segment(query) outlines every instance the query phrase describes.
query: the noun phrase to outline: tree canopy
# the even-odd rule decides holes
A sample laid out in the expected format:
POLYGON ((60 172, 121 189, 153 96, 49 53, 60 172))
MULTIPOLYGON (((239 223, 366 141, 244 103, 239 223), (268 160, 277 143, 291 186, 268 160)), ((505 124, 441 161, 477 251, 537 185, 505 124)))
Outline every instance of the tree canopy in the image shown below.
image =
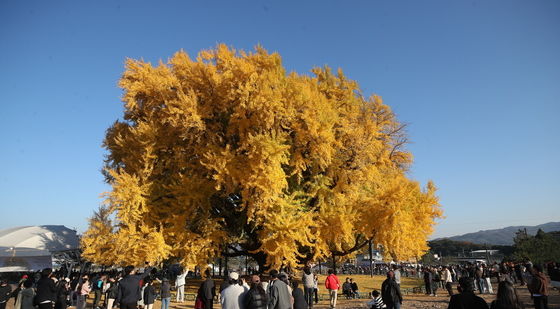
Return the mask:
POLYGON ((514 253, 513 257, 518 260, 530 259, 533 263, 541 264, 546 262, 557 261, 560 259, 560 242, 557 237, 557 232, 546 233, 540 228, 535 235, 529 235, 526 229, 522 230, 518 230, 514 239, 514 253))
POLYGON ((252 52, 237 51, 224 45, 219 45, 214 49, 201 51, 195 60, 182 51, 178 52, 167 62, 154 66, 147 62, 129 59, 119 85, 123 88, 124 116, 108 129, 104 143, 108 153, 104 172, 113 191, 107 193, 105 203, 92 218, 82 241, 84 257, 101 264, 142 263, 147 260, 158 261, 170 257, 179 257, 184 265, 205 265, 213 257, 225 255, 250 255, 263 266, 291 266, 329 256, 343 256, 365 245, 369 239, 383 246, 391 257, 402 259, 419 256, 427 249, 426 240, 441 212, 433 183, 429 182, 424 188, 406 175, 413 157, 404 147, 407 141, 406 132, 389 107, 376 95, 364 99, 357 82, 347 79, 340 69, 334 74, 329 67, 312 68, 312 76, 285 71, 279 55, 258 47, 252 52))

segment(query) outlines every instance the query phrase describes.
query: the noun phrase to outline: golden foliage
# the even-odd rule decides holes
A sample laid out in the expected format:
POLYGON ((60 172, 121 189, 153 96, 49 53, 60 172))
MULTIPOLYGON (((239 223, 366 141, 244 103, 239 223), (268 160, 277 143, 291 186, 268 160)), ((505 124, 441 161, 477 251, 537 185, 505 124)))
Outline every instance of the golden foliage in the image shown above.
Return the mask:
POLYGON ((113 189, 107 196, 107 208, 103 208, 105 221, 94 216, 83 238, 84 256, 93 261, 104 264, 140 263, 146 260, 160 261, 171 256, 180 257, 186 266, 203 265, 210 259, 223 253, 226 246, 244 249, 253 254, 264 253, 270 266, 294 265, 303 259, 329 256, 334 251, 344 254, 367 238, 386 247, 393 257, 406 258, 420 255, 426 249, 426 240, 441 213, 432 183, 423 191, 418 183, 407 178, 405 173, 412 160, 412 155, 403 149, 406 137, 402 126, 379 96, 364 98, 356 82, 347 79, 340 70, 335 74, 327 67, 313 69, 314 77, 286 72, 277 53, 270 54, 260 47, 248 54, 219 44, 216 49, 201 51, 195 61, 182 51, 175 54, 167 63, 153 66, 149 63, 128 59, 120 85, 124 90, 124 119, 117 122, 108 130, 104 145, 108 149, 107 178, 113 189), (232 195, 241 199, 232 203, 232 195))

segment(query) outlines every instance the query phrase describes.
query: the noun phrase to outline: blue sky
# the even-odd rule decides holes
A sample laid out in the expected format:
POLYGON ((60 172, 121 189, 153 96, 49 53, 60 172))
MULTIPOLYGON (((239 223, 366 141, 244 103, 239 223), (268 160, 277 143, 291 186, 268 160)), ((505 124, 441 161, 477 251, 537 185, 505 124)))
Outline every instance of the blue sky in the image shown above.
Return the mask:
POLYGON ((108 190, 100 171, 105 153, 101 146, 105 130, 122 115, 121 92, 117 85, 126 57, 156 62, 183 48, 191 55, 220 43, 247 50, 258 44, 281 54, 287 70, 307 73, 314 66, 341 67, 349 77, 359 82, 365 94, 379 93, 409 128, 415 163, 410 175, 424 183, 430 179, 436 181, 446 217, 436 228, 434 238, 511 225, 531 225, 560 220, 560 1, 161 1, 7 1, 0 1, 0 165, 0 228, 22 225, 63 224, 83 231, 87 226, 87 217, 99 206, 101 193, 108 190))

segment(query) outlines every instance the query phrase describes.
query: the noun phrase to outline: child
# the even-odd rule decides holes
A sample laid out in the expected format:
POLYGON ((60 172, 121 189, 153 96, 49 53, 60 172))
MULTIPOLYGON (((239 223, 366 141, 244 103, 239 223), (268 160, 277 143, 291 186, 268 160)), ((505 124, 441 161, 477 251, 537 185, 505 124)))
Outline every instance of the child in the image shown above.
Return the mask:
POLYGON ((371 292, 371 295, 372 299, 367 303, 368 307, 368 308, 375 309, 379 309, 386 308, 386 306, 383 302, 382 297, 381 299, 379 291, 375 290, 371 292))

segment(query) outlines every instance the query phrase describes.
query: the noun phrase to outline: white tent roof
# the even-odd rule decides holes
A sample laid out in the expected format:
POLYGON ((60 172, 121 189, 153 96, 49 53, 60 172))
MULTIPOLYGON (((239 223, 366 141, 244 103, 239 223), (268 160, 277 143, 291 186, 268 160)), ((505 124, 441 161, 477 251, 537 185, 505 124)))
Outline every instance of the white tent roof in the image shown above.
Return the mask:
POLYGON ((44 225, 42 226, 28 226, 18 227, 0 230, 0 256, 39 256, 50 255, 55 252, 74 250, 79 248, 79 239, 75 231, 61 225, 44 225))

